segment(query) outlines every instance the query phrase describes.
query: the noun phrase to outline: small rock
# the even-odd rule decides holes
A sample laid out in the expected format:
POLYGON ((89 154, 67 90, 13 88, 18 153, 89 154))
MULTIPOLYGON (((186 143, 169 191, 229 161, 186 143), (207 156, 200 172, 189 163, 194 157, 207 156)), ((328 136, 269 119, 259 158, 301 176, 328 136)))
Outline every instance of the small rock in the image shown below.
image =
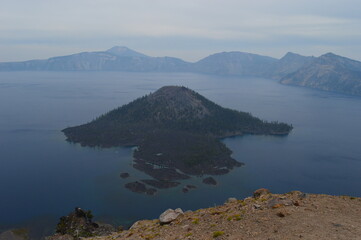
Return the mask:
POLYGON ((260 189, 259 189, 255 191, 254 190, 253 197, 256 198, 260 198, 261 196, 269 194, 270 192, 268 189, 262 188, 260 189))
POLYGON ((239 201, 235 198, 233 197, 229 198, 228 198, 226 202, 227 203, 233 203, 239 201))
POLYGON ((282 212, 278 212, 277 215, 278 216, 283 218, 284 216, 285 218, 285 214, 282 212))
POLYGON ((261 205, 257 204, 255 204, 253 205, 255 209, 260 209, 261 207, 261 205))
POLYGON ((183 189, 182 187, 182 192, 185 193, 186 193, 190 190, 188 188, 184 187, 183 189))
POLYGON ((128 229, 130 230, 135 229, 140 226, 141 221, 136 221, 136 222, 132 224, 132 226, 128 229))
POLYGON ((285 206, 282 204, 276 204, 271 207, 274 209, 279 208, 285 206))
POLYGON ((278 198, 274 198, 270 200, 269 200, 267 204, 267 207, 272 208, 278 208, 284 206, 289 206, 293 205, 293 201, 289 199, 285 198, 284 199, 278 198))
POLYGON ((301 199, 304 199, 308 197, 308 194, 304 193, 301 193, 297 196, 301 199))
POLYGON ((183 229, 188 229, 189 227, 189 225, 184 225, 180 227, 183 229))
POLYGON ((121 173, 120 176, 120 177, 124 179, 129 177, 130 176, 129 173, 123 172, 125 173, 121 173))
POLYGON ((166 224, 171 222, 175 220, 179 215, 183 214, 183 213, 182 209, 178 208, 174 210, 173 209, 169 209, 162 213, 159 218, 161 224, 166 224))

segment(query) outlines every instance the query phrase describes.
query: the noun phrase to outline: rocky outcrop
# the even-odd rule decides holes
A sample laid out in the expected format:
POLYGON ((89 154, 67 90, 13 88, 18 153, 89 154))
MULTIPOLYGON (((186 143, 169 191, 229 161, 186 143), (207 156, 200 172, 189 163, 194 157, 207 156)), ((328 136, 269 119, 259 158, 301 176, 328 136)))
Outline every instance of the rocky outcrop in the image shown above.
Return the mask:
POLYGON ((260 197, 271 193, 270 192, 268 189, 262 188, 260 189, 259 189, 255 191, 254 190, 253 197, 256 198, 260 198, 260 197))
POLYGON ((108 235, 115 231, 114 227, 108 224, 104 224, 98 223, 92 221, 93 216, 91 211, 87 211, 77 207, 73 212, 66 216, 61 217, 59 222, 56 228, 56 235, 47 238, 47 240, 59 240, 78 239, 82 237, 101 236, 108 235))

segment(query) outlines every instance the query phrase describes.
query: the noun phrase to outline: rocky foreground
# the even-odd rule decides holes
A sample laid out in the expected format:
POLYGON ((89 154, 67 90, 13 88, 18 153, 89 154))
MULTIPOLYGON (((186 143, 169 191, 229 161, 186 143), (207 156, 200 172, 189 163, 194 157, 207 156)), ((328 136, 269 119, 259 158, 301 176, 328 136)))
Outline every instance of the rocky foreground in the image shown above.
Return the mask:
MULTIPOLYGON (((272 194, 266 189, 260 189, 255 192, 253 197, 249 197, 243 200, 231 198, 223 205, 210 208, 184 212, 180 209, 165 211, 157 220, 142 220, 137 222, 128 230, 114 232, 105 236, 82 238, 90 240, 129 239, 231 239, 239 240, 244 239, 345 239, 361 239, 361 198, 345 196, 334 196, 318 194, 307 194, 297 191, 284 194, 272 194)), ((51 239, 73 239, 69 236, 59 236, 51 239)))

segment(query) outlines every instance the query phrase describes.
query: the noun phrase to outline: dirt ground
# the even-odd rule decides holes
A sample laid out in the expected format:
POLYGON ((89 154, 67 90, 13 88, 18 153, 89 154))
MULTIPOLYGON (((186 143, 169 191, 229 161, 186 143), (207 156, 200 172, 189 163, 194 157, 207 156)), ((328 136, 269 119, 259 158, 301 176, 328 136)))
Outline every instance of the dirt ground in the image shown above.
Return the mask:
POLYGON ((108 236, 88 238, 93 240, 126 239, 192 239, 196 240, 211 239, 249 240, 254 239, 270 240, 287 239, 315 239, 319 240, 342 239, 348 240, 361 239, 361 199, 348 196, 337 196, 306 194, 296 191, 285 194, 271 194, 262 189, 256 197, 250 197, 243 200, 230 199, 223 205, 191 212, 186 212, 169 224, 160 225, 159 220, 144 220, 136 222, 129 230, 118 232, 108 236))

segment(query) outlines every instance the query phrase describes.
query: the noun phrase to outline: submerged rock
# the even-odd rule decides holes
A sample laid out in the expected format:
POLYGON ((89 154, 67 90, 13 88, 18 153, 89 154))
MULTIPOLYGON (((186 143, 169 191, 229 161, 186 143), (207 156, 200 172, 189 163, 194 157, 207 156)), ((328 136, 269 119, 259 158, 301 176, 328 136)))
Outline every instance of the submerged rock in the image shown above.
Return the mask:
POLYGON ((179 172, 174 168, 154 168, 154 165, 151 164, 143 160, 137 159, 135 159, 134 162, 133 167, 138 170, 143 172, 152 177, 160 181, 167 182, 171 182, 171 181, 188 179, 191 177, 187 175, 179 172))
POLYGON ((137 181, 136 182, 132 182, 125 184, 125 187, 131 191, 133 192, 140 193, 145 193, 147 189, 145 185, 146 184, 141 183, 137 181))
POLYGON ((124 179, 129 177, 131 175, 129 173, 123 172, 125 173, 121 173, 120 176, 120 177, 124 179))
POLYGON ((125 184, 125 188, 126 188, 133 192, 138 193, 144 193, 148 195, 154 195, 157 191, 156 189, 152 188, 147 188, 146 185, 140 182, 136 181, 137 182, 132 182, 125 184))
POLYGON ((164 212, 160 215, 159 220, 161 224, 166 224, 171 222, 175 220, 179 215, 183 214, 183 213, 182 209, 178 208, 174 210, 173 209, 169 209, 164 212))
POLYGON ((212 177, 208 177, 204 179, 203 178, 203 183, 210 185, 216 185, 217 184, 216 180, 212 177))
POLYGON ((165 189, 175 187, 179 185, 180 183, 181 182, 166 181, 162 181, 151 179, 144 179, 146 180, 141 180, 142 182, 159 189, 165 189))
POLYGON ((146 194, 149 195, 154 195, 157 191, 157 190, 153 188, 149 188, 146 190, 146 194))

